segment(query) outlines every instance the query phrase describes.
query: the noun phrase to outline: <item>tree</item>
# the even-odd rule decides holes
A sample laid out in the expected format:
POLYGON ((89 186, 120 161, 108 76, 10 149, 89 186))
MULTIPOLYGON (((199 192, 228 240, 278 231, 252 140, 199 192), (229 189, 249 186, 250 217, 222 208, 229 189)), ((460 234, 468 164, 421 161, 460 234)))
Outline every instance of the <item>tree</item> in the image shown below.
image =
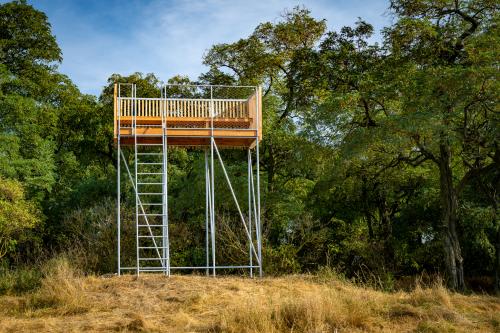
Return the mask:
POLYGON ((287 242, 287 229, 292 224, 300 223, 304 213, 303 201, 312 187, 315 169, 309 167, 318 161, 314 153, 314 145, 309 144, 305 138, 298 135, 298 128, 294 120, 298 113, 296 88, 299 84, 293 75, 295 59, 299 58, 300 54, 316 47, 326 28, 326 21, 313 18, 308 9, 297 7, 282 14, 282 20, 276 23, 266 22, 258 25, 251 35, 234 43, 214 45, 204 57, 204 63, 210 67, 209 72, 202 75, 200 79, 213 83, 259 84, 264 86, 263 111, 263 124, 265 135, 261 148, 261 161, 265 174, 263 185, 267 189, 263 196, 264 233, 269 242, 276 245, 287 242))
POLYGON ((45 80, 48 73, 53 71, 58 63, 62 61, 61 51, 54 37, 51 32, 51 28, 46 15, 42 12, 35 9, 24 1, 14 1, 0 5, 0 63, 4 64, 9 71, 21 81, 19 85, 13 86, 12 89, 22 95, 26 96, 29 94, 38 93, 42 95, 51 83, 45 80))
POLYGON ((393 80, 397 84, 393 89, 400 94, 401 108, 398 134, 406 137, 419 154, 418 159, 432 161, 439 170, 442 217, 441 231, 450 286, 455 289, 464 290, 464 266, 458 230, 458 205, 461 192, 470 179, 496 167, 493 157, 497 148, 498 132, 491 132, 495 127, 494 110, 498 93, 496 61, 494 55, 498 56, 497 5, 495 1, 406 1, 391 1, 391 8, 399 20, 394 26, 386 30, 387 46, 391 56, 392 68, 397 70, 393 80), (464 168, 454 168, 455 163, 462 163, 464 168))
POLYGON ((9 252, 14 250, 18 240, 22 237, 23 232, 34 227, 41 222, 38 209, 33 202, 26 200, 23 187, 21 183, 17 181, 0 178, 0 259, 9 252))

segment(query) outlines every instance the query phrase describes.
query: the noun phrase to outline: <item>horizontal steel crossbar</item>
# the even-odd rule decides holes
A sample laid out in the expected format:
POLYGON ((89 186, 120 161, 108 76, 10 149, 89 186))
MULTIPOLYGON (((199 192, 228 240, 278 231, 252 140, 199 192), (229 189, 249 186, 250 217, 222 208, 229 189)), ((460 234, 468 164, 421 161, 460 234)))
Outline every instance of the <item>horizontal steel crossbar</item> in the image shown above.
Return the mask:
MULTIPOLYGON (((170 266, 170 269, 179 270, 184 270, 207 269, 236 269, 255 268, 259 268, 259 266, 257 265, 242 265, 238 266, 234 265, 236 266, 170 266)), ((164 267, 149 267, 145 266, 140 268, 140 271, 164 271, 164 267)), ((121 267, 122 270, 137 270, 137 267, 121 267)), ((160 260, 157 258, 155 258, 155 260, 160 260)))

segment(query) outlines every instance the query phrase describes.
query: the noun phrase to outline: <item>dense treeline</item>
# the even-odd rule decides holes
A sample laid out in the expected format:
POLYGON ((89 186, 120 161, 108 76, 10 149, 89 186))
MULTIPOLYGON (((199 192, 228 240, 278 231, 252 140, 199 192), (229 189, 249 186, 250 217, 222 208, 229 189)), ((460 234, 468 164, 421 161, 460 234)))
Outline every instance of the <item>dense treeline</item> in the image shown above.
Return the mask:
MULTIPOLYGON (((314 271, 328 265, 349 277, 376 276, 388 289, 400 277, 425 273, 445 275, 450 287, 461 290, 474 286, 473 279, 482 278, 488 286, 500 290, 500 222, 498 218, 498 191, 500 187, 499 115, 498 104, 499 14, 496 0, 447 1, 423 0, 419 1, 393 0, 388 4, 394 23, 382 31, 380 43, 372 43, 373 26, 363 21, 337 31, 327 31, 325 21, 313 18, 305 7, 286 12, 278 23, 260 23, 251 35, 233 43, 214 45, 202 59, 208 69, 197 82, 216 84, 258 84, 264 87, 264 139, 262 145, 262 192, 265 271, 269 274, 314 271)), ((0 255, 4 268, 30 265, 57 252, 68 252, 85 269, 101 273, 115 271, 116 155, 113 145, 112 87, 114 82, 135 82, 140 96, 157 96, 162 82, 153 74, 111 75, 99 98, 82 94, 69 78, 56 71, 63 57, 45 15, 24 2, 0 4, 0 255)), ((173 149, 169 155, 169 192, 173 263, 187 265, 204 263, 204 210, 203 155, 197 150, 173 149)), ((218 238, 223 246, 220 257, 234 262, 245 256, 248 251, 237 228, 237 214, 227 191, 222 191, 216 203, 218 212, 218 238)), ((123 192, 125 230, 123 250, 125 257, 134 255, 133 198, 129 183, 123 192)), ((224 151, 237 192, 245 193, 244 151, 224 151)), ((221 173, 216 175, 217 189, 225 187, 221 173)), ((168 82, 190 82, 186 77, 176 76, 168 82)))

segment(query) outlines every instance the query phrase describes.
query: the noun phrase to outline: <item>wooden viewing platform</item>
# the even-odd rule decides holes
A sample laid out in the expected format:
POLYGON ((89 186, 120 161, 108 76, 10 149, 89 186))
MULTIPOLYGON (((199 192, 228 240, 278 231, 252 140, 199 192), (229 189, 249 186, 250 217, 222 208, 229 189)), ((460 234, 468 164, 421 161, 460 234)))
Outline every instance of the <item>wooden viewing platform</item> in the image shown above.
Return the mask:
MULTIPOLYGON (((260 175, 259 142, 262 138, 262 100, 260 87, 246 86, 167 84, 160 91, 148 90, 145 97, 137 97, 137 84, 119 83, 114 86, 114 137, 117 148, 117 234, 118 272, 134 270, 138 276, 143 272, 161 272, 169 277, 172 270, 204 270, 206 274, 216 275, 217 270, 235 270, 248 269, 249 275, 258 274, 262 277, 262 251, 260 213, 260 175), (206 260, 203 265, 191 266, 177 266, 171 264, 170 240, 173 236, 169 232, 169 175, 169 146, 203 147, 205 186, 205 248, 206 260), (221 168, 241 221, 249 251, 248 261, 218 266, 216 258, 217 245, 216 236, 217 211, 215 203, 220 183, 215 181, 216 163, 221 168), (135 213, 136 257, 135 264, 121 260, 121 173, 127 174, 135 194, 135 213), (248 201, 248 214, 244 213, 237 198, 238 193, 231 183, 231 173, 227 171, 220 150, 224 148, 236 148, 247 150, 246 154, 238 154, 247 166, 247 193, 245 197, 248 201), (122 146, 130 146, 134 149, 122 150, 122 146), (121 171, 124 165, 126 173, 121 171)), ((131 223, 130 219, 125 219, 124 223, 131 223)), ((193 179, 198 182, 202 177, 193 179)))
POLYGON ((218 94, 223 96, 213 96, 214 87, 224 87, 226 93, 231 88, 242 88, 240 87, 214 86, 195 86, 199 87, 206 87, 203 94, 185 97, 180 94, 173 94, 181 97, 170 97, 166 89, 160 98, 121 97, 119 89, 115 83, 114 94, 114 139, 122 145, 145 144, 162 144, 162 135, 165 135, 168 146, 210 146, 210 140, 212 136, 217 145, 223 147, 254 147, 257 140, 262 140, 262 95, 260 87, 245 87, 248 95, 236 94, 240 98, 231 98, 230 94, 218 94))

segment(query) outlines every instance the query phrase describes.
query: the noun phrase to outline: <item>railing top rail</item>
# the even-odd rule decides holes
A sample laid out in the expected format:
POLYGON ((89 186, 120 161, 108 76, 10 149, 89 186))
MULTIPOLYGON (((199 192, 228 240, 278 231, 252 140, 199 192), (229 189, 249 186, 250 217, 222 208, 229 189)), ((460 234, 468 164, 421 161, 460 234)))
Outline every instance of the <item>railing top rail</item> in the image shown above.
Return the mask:
MULTIPOLYGON (((249 98, 253 95, 255 95, 259 88, 258 86, 250 85, 227 85, 195 84, 173 83, 168 83, 164 84, 162 83, 154 87, 158 94, 157 97, 173 97, 182 98, 186 97, 188 98, 197 96, 205 98, 226 99, 238 99, 249 98)), ((133 96, 138 97, 135 89, 136 85, 132 83, 117 83, 118 87, 118 97, 129 96, 133 96), (132 91, 122 92, 119 87, 132 86, 132 91)))
POLYGON ((259 86, 247 85, 219 85, 201 84, 165 84, 162 86, 171 86, 198 87, 215 87, 234 88, 256 88, 259 86))
POLYGON ((249 99, 239 99, 211 98, 213 99, 207 98, 159 98, 137 97, 117 97, 118 99, 125 100, 142 100, 163 101, 175 101, 180 100, 184 101, 188 100, 199 101, 226 101, 241 102, 245 102, 249 99))

